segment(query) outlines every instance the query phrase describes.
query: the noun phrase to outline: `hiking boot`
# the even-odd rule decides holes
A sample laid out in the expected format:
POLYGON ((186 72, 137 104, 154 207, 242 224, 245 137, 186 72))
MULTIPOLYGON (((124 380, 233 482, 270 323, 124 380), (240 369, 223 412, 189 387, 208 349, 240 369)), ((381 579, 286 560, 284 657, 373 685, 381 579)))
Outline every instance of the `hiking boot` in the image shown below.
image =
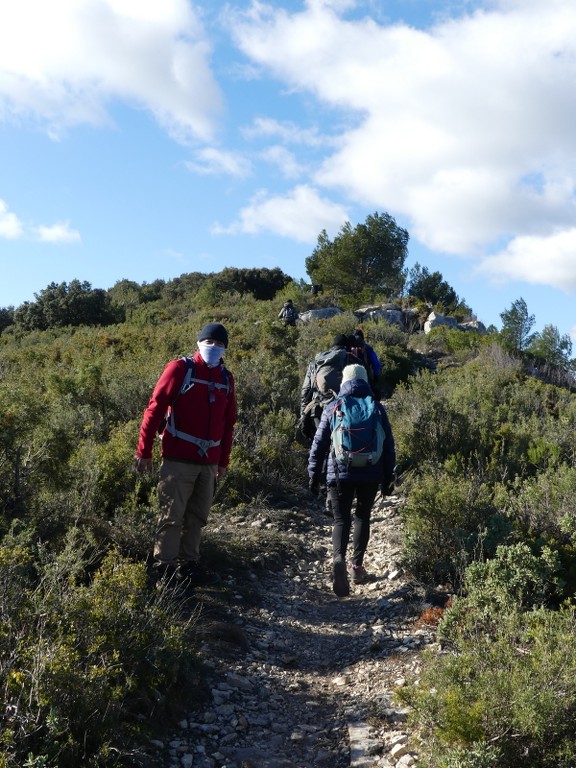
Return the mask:
POLYGON ((363 584, 369 581, 370 577, 363 565, 356 566, 351 563, 349 567, 349 572, 351 580, 355 584, 363 584))
POLYGON ((178 580, 182 585, 194 587, 195 586, 209 586, 217 584, 220 580, 219 575, 207 569, 198 563, 194 562, 189 562, 180 566, 177 576, 178 580))
POLYGON ((177 569, 175 565, 171 564, 158 563, 153 566, 152 573, 152 577, 153 583, 156 589, 160 590, 169 588, 172 589, 177 586, 177 569))
POLYGON ((349 595, 350 589, 346 569, 346 565, 344 561, 336 561, 333 566, 333 590, 338 597, 344 597, 349 595))

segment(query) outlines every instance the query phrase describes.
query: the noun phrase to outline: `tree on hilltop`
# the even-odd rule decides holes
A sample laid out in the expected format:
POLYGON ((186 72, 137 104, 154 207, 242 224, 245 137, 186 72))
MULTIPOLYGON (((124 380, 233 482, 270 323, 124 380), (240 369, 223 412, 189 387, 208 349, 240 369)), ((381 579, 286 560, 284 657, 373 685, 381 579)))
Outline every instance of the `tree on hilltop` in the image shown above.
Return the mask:
POLYGON ((535 316, 528 313, 527 305, 524 299, 520 298, 512 303, 511 307, 500 314, 503 324, 500 334, 503 343, 506 348, 513 352, 523 352, 529 347, 536 337, 536 334, 530 334, 535 322, 535 316))
POLYGON ((89 325, 105 325, 111 322, 110 301, 106 291, 102 289, 93 289, 89 282, 75 279, 68 284, 64 282, 57 284, 53 282, 35 296, 36 302, 26 302, 16 309, 14 315, 14 323, 25 330, 44 330, 48 328, 55 327, 89 325))
POLYGON ((467 315, 471 314, 471 310, 443 277, 440 271, 430 272, 428 268, 422 266, 417 262, 408 274, 407 293, 411 296, 425 303, 430 307, 438 307, 442 313, 467 315))
POLYGON ((250 294, 257 300, 270 300, 293 279, 278 268, 237 268, 227 267, 212 277, 219 291, 234 291, 242 295, 250 294))
POLYGON ((7 307, 0 307, 0 333, 8 327, 12 325, 14 321, 14 306, 9 306, 7 307))
POLYGON ((322 284, 325 291, 334 290, 346 295, 353 295, 356 299, 369 300, 380 294, 389 295, 397 293, 403 282, 403 267, 407 256, 408 232, 397 225, 393 217, 386 213, 376 213, 367 217, 366 222, 353 228, 349 221, 345 223, 332 242, 324 229, 318 237, 318 243, 311 256, 306 259, 306 270, 313 284, 322 284))
POLYGON ((567 369, 572 369, 572 363, 571 359, 572 349, 572 340, 568 334, 561 335, 557 327, 547 323, 540 334, 536 334, 529 347, 528 351, 538 360, 540 360, 550 365, 557 366, 567 369))

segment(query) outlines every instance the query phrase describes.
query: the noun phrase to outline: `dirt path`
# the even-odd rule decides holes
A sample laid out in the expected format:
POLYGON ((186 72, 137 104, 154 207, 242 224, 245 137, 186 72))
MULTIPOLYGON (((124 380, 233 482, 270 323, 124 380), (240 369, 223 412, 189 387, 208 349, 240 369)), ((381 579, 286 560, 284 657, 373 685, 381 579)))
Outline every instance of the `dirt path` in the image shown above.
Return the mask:
MULTIPOLYGON (((339 600, 331 590, 329 546, 331 525, 315 502, 310 509, 286 511, 285 522, 290 534, 303 541, 303 554, 278 570, 267 569, 265 552, 247 573, 260 596, 256 604, 243 606, 241 594, 228 612, 230 621, 213 625, 201 649, 210 669, 207 700, 183 719, 177 732, 151 745, 159 765, 168 768, 347 768, 402 768, 415 764, 406 728, 406 712, 393 700, 393 690, 418 676, 423 648, 434 642, 433 630, 417 623, 425 605, 398 567, 400 520, 398 513, 399 498, 378 501, 373 512, 372 536, 365 565, 374 578, 363 586, 353 586, 350 597, 339 600)), ((246 526, 274 525, 262 511, 256 519, 246 520, 246 526)), ((209 605, 209 590, 204 595, 209 605)))

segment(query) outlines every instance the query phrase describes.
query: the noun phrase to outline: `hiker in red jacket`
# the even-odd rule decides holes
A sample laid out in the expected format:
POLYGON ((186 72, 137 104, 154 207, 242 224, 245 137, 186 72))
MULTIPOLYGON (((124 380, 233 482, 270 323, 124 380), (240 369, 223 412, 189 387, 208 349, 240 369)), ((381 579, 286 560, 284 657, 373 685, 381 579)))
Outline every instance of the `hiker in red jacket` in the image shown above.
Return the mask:
POLYGON ((168 583, 184 582, 190 584, 212 583, 218 579, 199 564, 201 529, 206 525, 214 494, 216 480, 223 477, 228 466, 237 411, 233 376, 224 366, 222 356, 228 344, 228 335, 224 325, 209 322, 198 334, 198 348, 192 358, 182 358, 169 362, 158 380, 143 416, 135 462, 137 471, 144 472, 152 469, 152 449, 156 435, 160 432, 162 459, 158 489, 160 509, 154 546, 154 567, 157 577, 168 583))

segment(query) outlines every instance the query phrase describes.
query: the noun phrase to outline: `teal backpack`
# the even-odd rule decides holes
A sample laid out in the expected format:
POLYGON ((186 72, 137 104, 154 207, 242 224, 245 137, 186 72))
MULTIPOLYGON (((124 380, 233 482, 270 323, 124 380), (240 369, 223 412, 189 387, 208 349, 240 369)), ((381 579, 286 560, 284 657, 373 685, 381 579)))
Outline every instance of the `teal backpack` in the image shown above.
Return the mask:
POLYGON ((361 468, 376 464, 382 456, 385 435, 381 416, 374 398, 370 395, 363 397, 355 397, 351 395, 345 395, 337 399, 335 403, 328 406, 333 409, 330 417, 331 429, 331 443, 334 456, 337 462, 348 467, 361 468))

